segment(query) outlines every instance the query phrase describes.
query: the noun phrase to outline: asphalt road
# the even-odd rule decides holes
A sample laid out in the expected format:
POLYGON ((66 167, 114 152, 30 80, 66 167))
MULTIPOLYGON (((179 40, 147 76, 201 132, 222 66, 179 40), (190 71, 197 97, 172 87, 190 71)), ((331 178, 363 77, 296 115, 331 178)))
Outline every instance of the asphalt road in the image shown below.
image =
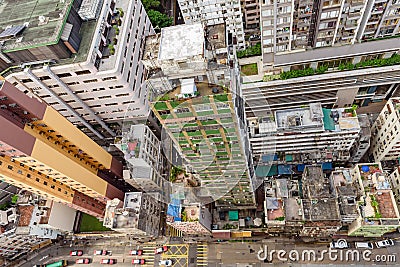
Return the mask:
POLYGON ((397 240, 395 247, 377 249, 373 249, 370 254, 364 250, 356 250, 353 244, 349 250, 338 251, 332 251, 331 256, 329 254, 329 243, 324 243, 308 244, 291 242, 290 240, 268 239, 262 242, 250 243, 233 243, 209 244, 208 249, 208 266, 243 266, 250 265, 254 267, 278 265, 281 266, 306 266, 303 264, 310 264, 307 266, 332 266, 337 265, 343 266, 348 265, 355 266, 359 263, 359 266, 378 265, 382 264, 386 266, 400 266, 400 244, 397 240), (309 253, 314 253, 315 257, 312 255, 308 256, 309 253), (265 251, 269 252, 266 257, 265 251), (279 258, 277 253, 281 253, 279 258), (304 253, 304 261, 302 258, 304 253), (280 250, 285 252, 278 252, 280 250), (265 257, 267 258, 264 262, 265 257))
POLYGON ((364 257, 365 250, 356 250, 351 242, 350 254, 345 250, 332 253, 333 257, 337 254, 337 258, 332 260, 328 253, 329 243, 316 243, 312 244, 298 243, 290 239, 266 239, 255 242, 232 242, 200 244, 171 241, 168 245, 170 250, 160 255, 154 255, 154 249, 159 246, 168 244, 166 239, 148 243, 140 244, 134 241, 119 239, 101 240, 77 243, 51 247, 40 252, 32 254, 27 262, 18 266, 30 267, 36 264, 45 264, 64 259, 68 260, 70 266, 81 266, 74 263, 77 258, 91 258, 91 264, 82 266, 106 266, 99 263, 102 258, 117 259, 117 266, 137 266, 130 263, 135 258, 142 258, 146 260, 146 266, 159 266, 159 259, 171 259, 176 267, 193 267, 197 266, 222 267, 245 267, 250 266, 254 267, 275 266, 287 267, 318 266, 366 266, 370 265, 379 266, 400 266, 400 242, 396 239, 396 245, 388 248, 374 249, 364 257), (112 251, 112 256, 93 256, 94 249, 104 249, 112 251), (141 257, 128 255, 130 249, 143 249, 144 253, 141 257), (80 257, 72 257, 68 255, 71 250, 83 250, 84 255, 80 257), (309 258, 305 250, 314 252, 315 258, 309 258), (285 251, 285 254, 278 257, 279 250, 285 251), (358 251, 359 259, 353 255, 353 251, 358 251), (268 251, 268 258, 264 261, 265 251, 268 251))
POLYGON ((118 263, 113 266, 139 266, 132 263, 132 259, 145 259, 145 266, 159 266, 159 261, 169 259, 173 261, 173 267, 192 267, 196 266, 196 254, 197 244, 184 244, 180 243, 174 244, 168 244, 168 251, 161 254, 154 254, 155 248, 166 244, 166 240, 160 240, 156 242, 152 242, 141 244, 134 241, 125 240, 121 238, 115 239, 91 241, 84 241, 80 242, 74 241, 71 247, 72 240, 67 243, 68 244, 55 246, 33 254, 21 267, 31 267, 36 264, 46 264, 61 260, 68 260, 68 266, 106 266, 100 263, 101 259, 114 259, 118 263), (95 250, 101 249, 111 251, 111 255, 101 256, 93 255, 95 250), (75 260, 79 258, 89 258, 91 263, 88 265, 75 264, 75 260), (143 249, 143 255, 139 256, 133 256, 129 255, 129 250, 143 249), (83 255, 78 257, 74 256, 69 256, 70 250, 83 250, 83 255))

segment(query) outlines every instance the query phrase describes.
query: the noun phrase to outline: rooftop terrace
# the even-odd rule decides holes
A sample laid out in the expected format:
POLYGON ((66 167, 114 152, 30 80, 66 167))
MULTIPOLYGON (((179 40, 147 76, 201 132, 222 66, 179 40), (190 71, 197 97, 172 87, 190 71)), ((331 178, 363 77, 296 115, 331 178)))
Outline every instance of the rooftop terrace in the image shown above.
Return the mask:
POLYGON ((329 179, 325 178, 321 166, 307 166, 303 174, 303 182, 302 186, 303 190, 303 198, 308 198, 312 199, 319 198, 328 198, 332 196, 332 193, 330 184, 329 179))
POLYGON ((34 207, 33 205, 26 205, 28 206, 22 205, 24 206, 18 206, 18 212, 20 216, 19 218, 18 225, 19 226, 29 226, 31 220, 34 207))
POLYGON ((312 104, 308 107, 302 108, 297 108, 285 110, 280 110, 275 112, 275 119, 277 126, 278 130, 295 129, 303 130, 309 128, 316 129, 314 128, 319 128, 323 131, 323 114, 321 106, 318 102, 317 104, 312 104))
POLYGON ((186 24, 164 28, 163 28, 161 32, 161 39, 159 49, 158 60, 177 60, 204 54, 204 48, 205 44, 204 33, 203 27, 201 23, 190 25, 186 24))
POLYGON ((364 193, 364 199, 365 205, 361 206, 363 210, 363 216, 367 218, 373 218, 378 219, 383 218, 387 219, 396 218, 400 218, 389 180, 385 173, 382 170, 380 163, 370 163, 368 164, 359 164, 355 167, 356 173, 359 173, 358 181, 364 193))
POLYGON ((320 199, 318 200, 314 199, 312 200, 303 200, 303 206, 304 216, 305 220, 313 221, 336 220, 340 220, 340 218, 338 206, 336 199, 320 199))
POLYGON ((44 45, 49 43, 53 43, 58 41, 60 37, 70 10, 73 0, 67 0, 63 1, 57 0, 2 0, 0 3, 0 35, 6 28, 11 26, 13 27, 27 25, 22 31, 23 40, 16 38, 12 34, 4 36, 3 39, 7 39, 2 49, 6 52, 25 49, 29 47, 44 45))

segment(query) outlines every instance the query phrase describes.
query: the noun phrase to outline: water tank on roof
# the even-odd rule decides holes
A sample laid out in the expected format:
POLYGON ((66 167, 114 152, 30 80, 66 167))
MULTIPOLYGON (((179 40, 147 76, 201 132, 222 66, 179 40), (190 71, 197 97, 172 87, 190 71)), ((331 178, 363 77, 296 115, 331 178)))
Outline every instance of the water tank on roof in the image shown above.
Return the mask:
POLYGON ((101 11, 101 9, 103 5, 103 0, 83 0, 80 8, 78 12, 79 16, 84 20, 92 20, 97 19, 101 11))

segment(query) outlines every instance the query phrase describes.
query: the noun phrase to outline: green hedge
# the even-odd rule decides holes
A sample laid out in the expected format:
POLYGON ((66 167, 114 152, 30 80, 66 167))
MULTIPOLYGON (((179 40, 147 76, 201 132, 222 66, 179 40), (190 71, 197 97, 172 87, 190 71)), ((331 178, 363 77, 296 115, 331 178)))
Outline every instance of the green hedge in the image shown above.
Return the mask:
POLYGON ((247 49, 239 51, 237 51, 237 57, 240 58, 255 56, 261 55, 262 53, 261 47, 261 43, 257 43, 256 45, 249 47, 247 49))
POLYGON ((321 74, 325 73, 328 69, 328 67, 326 66, 321 66, 316 69, 311 68, 307 68, 303 70, 293 70, 281 73, 280 75, 280 79, 284 80, 294 78, 308 76, 316 74, 321 74))
POLYGON ((340 64, 338 68, 340 70, 351 70, 360 68, 371 67, 378 67, 395 65, 400 63, 400 55, 396 54, 393 54, 390 58, 376 59, 363 61, 356 64, 349 63, 345 64, 340 64))
MULTIPOLYGON (((337 69, 341 71, 348 70, 352 70, 361 68, 372 67, 378 67, 389 66, 393 65, 400 64, 400 54, 393 54, 390 58, 376 59, 363 61, 356 64, 349 63, 345 64, 340 64, 337 69)), ((293 70, 285 72, 282 72, 279 76, 280 79, 283 80, 300 77, 308 76, 318 74, 323 74, 328 70, 328 66, 321 66, 316 69, 311 68, 307 68, 303 70, 293 70)), ((270 77, 264 77, 264 81, 274 80, 278 78, 274 75, 270 77)))

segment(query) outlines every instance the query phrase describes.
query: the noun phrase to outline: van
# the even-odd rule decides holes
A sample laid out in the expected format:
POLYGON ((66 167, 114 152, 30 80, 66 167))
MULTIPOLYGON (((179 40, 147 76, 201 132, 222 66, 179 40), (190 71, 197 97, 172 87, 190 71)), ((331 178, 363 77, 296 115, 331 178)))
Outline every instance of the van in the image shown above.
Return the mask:
POLYGON ((373 249, 373 243, 369 242, 355 242, 355 247, 358 249, 373 249))

